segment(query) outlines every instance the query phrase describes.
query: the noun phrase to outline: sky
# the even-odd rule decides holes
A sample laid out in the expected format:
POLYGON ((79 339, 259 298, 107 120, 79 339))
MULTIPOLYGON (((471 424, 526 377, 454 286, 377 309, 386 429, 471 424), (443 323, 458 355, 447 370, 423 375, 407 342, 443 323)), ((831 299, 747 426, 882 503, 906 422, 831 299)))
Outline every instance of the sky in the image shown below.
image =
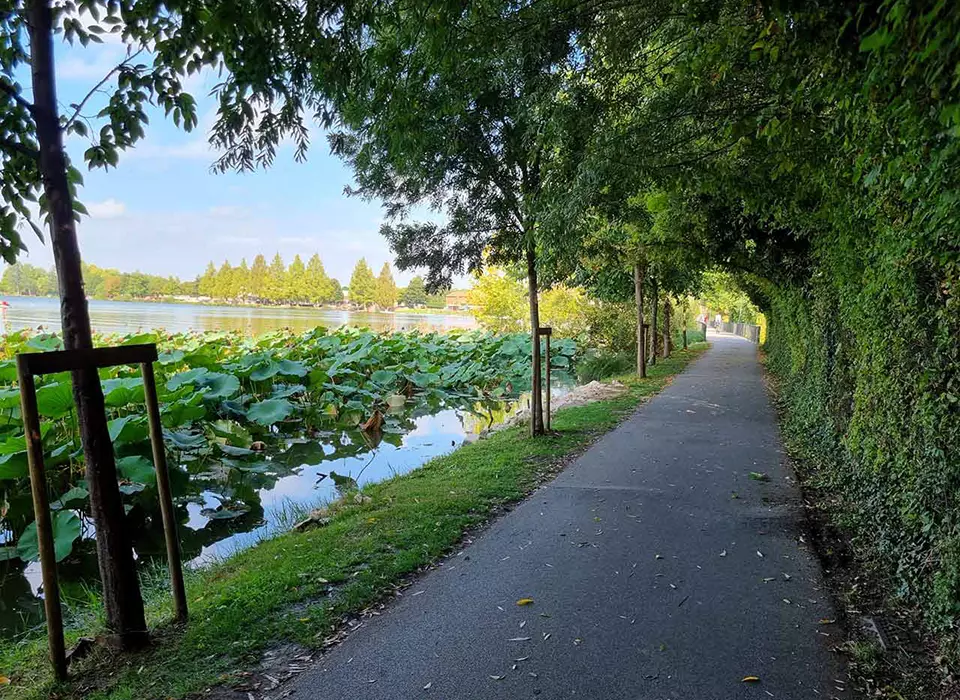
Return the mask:
MULTIPOLYGON (((376 273, 386 260, 393 266, 393 257, 379 230, 383 218, 380 204, 344 195, 344 188, 351 183, 350 169, 330 153, 323 132, 315 126, 306 163, 294 163, 292 147, 282 146, 271 169, 252 173, 213 174, 209 169, 217 154, 208 147, 207 132, 215 117, 215 101, 208 96, 215 76, 193 76, 184 86, 198 101, 199 127, 190 134, 180 130, 158 109, 150 111, 145 140, 121 155, 117 169, 87 171, 81 156, 89 141, 73 134, 66 143, 72 159, 85 175, 80 197, 90 213, 77 226, 83 260, 100 266, 191 279, 202 273, 209 260, 219 266, 226 259, 236 266, 244 256, 249 264, 259 252, 269 259, 278 251, 288 265, 296 253, 305 260, 318 252, 328 274, 347 284, 355 262, 363 255, 376 273)), ((83 47, 57 46, 58 98, 63 108, 81 98, 124 58, 125 46, 108 41, 83 47)), ((51 251, 27 228, 23 235, 29 251, 21 260, 48 268, 53 263, 51 251)), ((416 273, 393 271, 398 284, 404 284, 416 273)))

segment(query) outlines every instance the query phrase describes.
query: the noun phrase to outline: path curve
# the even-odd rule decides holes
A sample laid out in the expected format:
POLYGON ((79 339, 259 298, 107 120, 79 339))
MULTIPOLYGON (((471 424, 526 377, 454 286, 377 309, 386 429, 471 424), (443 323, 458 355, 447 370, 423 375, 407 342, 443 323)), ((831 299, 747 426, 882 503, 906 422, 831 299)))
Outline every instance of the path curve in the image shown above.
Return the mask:
POLYGON ((829 649, 842 641, 840 629, 821 622, 834 617, 817 559, 800 537, 799 493, 787 467, 753 343, 723 334, 710 336, 714 347, 618 428, 600 440, 551 483, 493 525, 457 557, 421 579, 381 616, 374 618, 284 688, 291 700, 594 698, 601 700, 702 700, 847 698, 836 682, 846 677, 839 657, 829 649), (750 471, 769 475, 769 482, 750 479, 750 471), (532 605, 517 606, 522 598, 533 598, 532 605))

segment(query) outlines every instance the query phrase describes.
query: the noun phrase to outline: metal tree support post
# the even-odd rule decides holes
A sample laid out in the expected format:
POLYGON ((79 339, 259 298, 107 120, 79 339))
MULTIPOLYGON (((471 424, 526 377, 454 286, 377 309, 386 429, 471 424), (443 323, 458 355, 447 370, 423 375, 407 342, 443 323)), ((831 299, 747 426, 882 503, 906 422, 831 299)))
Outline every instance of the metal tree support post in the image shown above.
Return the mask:
POLYGON ((551 425, 551 415, 550 411, 551 391, 551 351, 550 346, 552 331, 552 327, 540 327, 538 330, 538 339, 541 335, 546 338, 545 359, 545 429, 549 432, 551 425))
POLYGON ((158 358, 155 344, 139 345, 21 354, 17 356, 18 377, 36 524, 44 593, 44 603, 51 661, 57 678, 62 680, 68 677, 54 543, 47 491, 34 376, 84 369, 90 370, 121 365, 139 365, 143 376, 145 400, 172 587, 177 619, 183 621, 188 615, 179 546, 159 411, 159 407, 152 363, 158 358))
POLYGON ((43 450, 34 379, 25 356, 20 354, 17 359, 17 365, 21 399, 22 416, 24 424, 28 463, 36 526, 44 595, 44 607, 47 624, 49 656, 57 680, 66 680, 67 668, 61 606, 52 528, 43 457, 43 450))

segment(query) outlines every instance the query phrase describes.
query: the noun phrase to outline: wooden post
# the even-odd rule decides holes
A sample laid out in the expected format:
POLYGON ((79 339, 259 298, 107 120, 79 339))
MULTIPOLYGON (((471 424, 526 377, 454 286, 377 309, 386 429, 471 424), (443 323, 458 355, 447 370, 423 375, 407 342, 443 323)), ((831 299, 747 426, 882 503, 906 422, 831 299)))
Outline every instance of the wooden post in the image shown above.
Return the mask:
POLYGON ((650 323, 642 323, 642 330, 640 340, 641 345, 640 349, 641 353, 644 358, 642 378, 647 378, 647 361, 646 363, 648 347, 648 338, 650 330, 650 323))
POLYGON ((546 431, 550 431, 551 421, 550 405, 551 397, 551 351, 550 347, 552 331, 552 327, 541 327, 538 332, 539 335, 543 335, 546 339, 545 358, 545 363, 546 367, 545 374, 545 427, 546 431))
POLYGON ((34 379, 27 360, 22 356, 17 357, 17 366, 28 462, 41 568, 50 658, 57 680, 67 679, 67 668, 61 606, 54 544, 43 458, 43 450, 34 379))
POLYGON ((644 286, 645 267, 638 262, 634 266, 634 288, 637 319, 637 371, 640 378, 646 378, 647 374, 646 370, 647 366, 645 332, 646 325, 644 322, 644 286))
POLYGON ((178 621, 183 622, 188 618, 187 602, 184 583, 178 534, 165 452, 153 366, 151 362, 145 362, 140 364, 143 379, 150 437, 157 482, 157 487, 164 531, 171 587, 174 600, 175 616, 178 621))

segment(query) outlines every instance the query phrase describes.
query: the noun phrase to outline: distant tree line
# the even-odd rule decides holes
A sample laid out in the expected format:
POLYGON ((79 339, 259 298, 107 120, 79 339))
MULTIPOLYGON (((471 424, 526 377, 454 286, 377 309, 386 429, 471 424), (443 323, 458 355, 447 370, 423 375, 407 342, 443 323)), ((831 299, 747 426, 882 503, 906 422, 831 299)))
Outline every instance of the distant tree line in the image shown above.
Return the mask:
MULTIPOLYGON (((196 295, 196 281, 181 282, 176 276, 164 277, 138 272, 127 273, 111 268, 103 268, 89 264, 82 264, 86 292, 89 297, 110 299, 141 298, 181 295, 196 295)), ((26 263, 16 263, 5 268, 0 281, 0 293, 18 296, 52 296, 57 294, 57 279, 55 271, 26 263)))
MULTIPOLYGON (((277 253, 268 265, 263 255, 257 255, 249 266, 244 258, 237 267, 225 260, 218 269, 211 261, 201 276, 191 281, 182 281, 174 276, 165 277, 138 272, 126 272, 84 263, 82 267, 88 297, 106 299, 147 299, 178 296, 194 297, 201 296, 219 300, 253 303, 336 304, 348 299, 352 304, 392 308, 399 304, 408 307, 444 308, 445 303, 443 294, 428 295, 422 277, 414 277, 406 288, 397 288, 389 263, 385 263, 376 277, 364 258, 358 261, 353 271, 349 288, 343 288, 337 279, 328 276, 318 255, 313 255, 305 265, 298 254, 288 267, 277 253)), ((17 296, 54 296, 57 292, 57 279, 55 271, 26 263, 17 263, 6 267, 0 279, 0 293, 17 296)))

